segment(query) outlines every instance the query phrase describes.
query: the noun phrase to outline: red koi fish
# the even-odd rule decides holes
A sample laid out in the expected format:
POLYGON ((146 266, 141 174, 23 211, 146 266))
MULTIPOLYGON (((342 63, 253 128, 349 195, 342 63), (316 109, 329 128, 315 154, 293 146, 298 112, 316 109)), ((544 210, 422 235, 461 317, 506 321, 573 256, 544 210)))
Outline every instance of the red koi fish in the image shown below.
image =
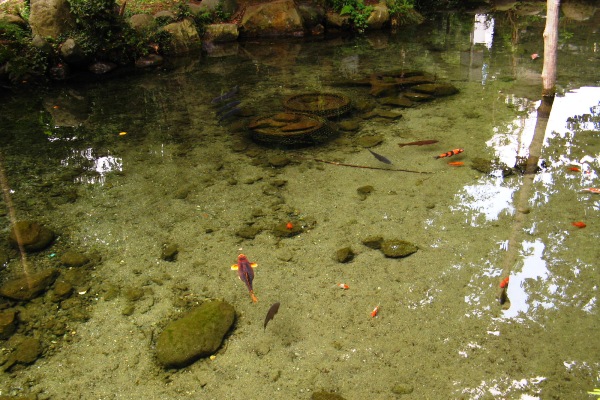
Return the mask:
POLYGON ((438 159, 441 158, 450 157, 461 153, 464 152, 464 149, 460 148, 458 148, 439 155, 434 158, 438 159))
POLYGON ((254 277, 254 273, 253 268, 259 266, 255 263, 251 263, 248 259, 244 254, 240 254, 237 259, 237 264, 232 265, 231 268, 233 270, 237 270, 239 278, 245 283, 248 289, 251 298, 254 303, 258 301, 258 300, 254 293, 252 284, 254 277))
POLYGON ((583 188, 585 189, 581 189, 581 191, 586 191, 591 193, 600 194, 600 188, 583 188))
POLYGON ((576 227, 582 229, 580 228, 585 228, 586 226, 586 224, 585 223, 581 221, 576 221, 578 222, 572 222, 571 224, 576 227))
POLYGON ((502 280, 500 284, 500 288, 504 288, 503 289, 508 287, 509 282, 509 278, 508 276, 506 277, 502 280))

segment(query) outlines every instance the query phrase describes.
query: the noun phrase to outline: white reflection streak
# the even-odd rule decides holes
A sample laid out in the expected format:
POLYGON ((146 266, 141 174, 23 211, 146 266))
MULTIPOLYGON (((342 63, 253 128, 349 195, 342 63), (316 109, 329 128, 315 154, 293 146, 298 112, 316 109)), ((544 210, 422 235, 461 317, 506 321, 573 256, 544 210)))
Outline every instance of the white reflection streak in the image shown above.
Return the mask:
MULTIPOLYGON (((549 276, 549 271, 543 258, 545 247, 541 240, 538 239, 534 242, 523 241, 523 252, 528 255, 523 256, 523 266, 521 271, 512 271, 510 278, 510 283, 508 287, 507 294, 511 304, 510 308, 502 311, 505 318, 512 318, 517 317, 519 313, 526 313, 529 311, 528 296, 525 289, 525 279, 538 279, 547 280, 549 276)), ((540 305, 545 308, 549 308, 553 306, 550 302, 536 303, 536 305, 540 305)))

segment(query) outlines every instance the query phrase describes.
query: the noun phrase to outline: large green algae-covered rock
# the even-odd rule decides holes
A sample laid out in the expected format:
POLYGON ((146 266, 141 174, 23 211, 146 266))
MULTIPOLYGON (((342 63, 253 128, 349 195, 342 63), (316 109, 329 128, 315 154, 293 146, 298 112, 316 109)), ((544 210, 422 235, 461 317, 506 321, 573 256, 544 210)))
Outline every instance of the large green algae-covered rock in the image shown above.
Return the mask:
POLYGON ((160 364, 166 367, 175 368, 185 367, 200 358, 212 355, 220 346, 225 335, 231 327, 235 319, 235 310, 231 304, 221 301, 210 301, 195 308, 181 318, 168 324, 158 338, 156 346, 157 358, 160 364))

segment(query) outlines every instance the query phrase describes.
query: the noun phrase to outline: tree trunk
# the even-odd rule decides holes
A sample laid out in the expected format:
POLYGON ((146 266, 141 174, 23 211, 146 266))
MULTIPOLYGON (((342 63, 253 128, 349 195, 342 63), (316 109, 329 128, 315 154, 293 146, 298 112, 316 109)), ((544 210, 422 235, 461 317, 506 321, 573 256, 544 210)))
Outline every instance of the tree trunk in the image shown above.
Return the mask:
POLYGON ((542 92, 542 96, 551 97, 555 96, 556 69, 557 61, 558 26, 559 18, 560 0, 547 0, 547 16, 545 28, 543 35, 544 39, 544 59, 542 75, 543 88, 542 92))

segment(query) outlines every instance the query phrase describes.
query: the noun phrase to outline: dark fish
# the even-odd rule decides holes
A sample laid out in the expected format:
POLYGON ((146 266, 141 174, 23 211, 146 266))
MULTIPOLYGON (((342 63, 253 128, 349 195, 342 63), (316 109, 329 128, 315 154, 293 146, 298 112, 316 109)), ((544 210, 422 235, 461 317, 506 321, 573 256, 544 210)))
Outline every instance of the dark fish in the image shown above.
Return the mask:
POLYGON ((233 116, 241 114, 242 110, 238 108, 233 108, 228 111, 224 113, 219 117, 218 121, 221 122, 233 116))
POLYGON ((234 87, 228 92, 224 94, 213 99, 212 99, 211 103, 213 104, 221 102, 230 98, 234 96, 238 93, 239 89, 239 86, 235 85, 237 86, 234 87))
POLYGON ((377 153, 376 153, 369 149, 367 149, 376 159, 384 163, 389 164, 393 164, 390 160, 383 156, 377 153))
POLYGON ((241 103, 242 102, 237 100, 228 103, 221 107, 216 111, 216 114, 219 115, 227 111, 232 108, 233 108, 241 103))
POLYGON ((428 145, 436 143, 438 143, 438 141, 436 140, 423 140, 421 141, 417 141, 406 143, 399 143, 397 144, 401 147, 408 146, 417 146, 428 145))
POLYGON ((279 306, 280 308, 280 303, 278 302, 276 302, 270 307, 266 315, 266 316, 264 324, 264 329, 266 329, 266 327, 269 321, 273 319, 274 317, 278 312, 279 306))

